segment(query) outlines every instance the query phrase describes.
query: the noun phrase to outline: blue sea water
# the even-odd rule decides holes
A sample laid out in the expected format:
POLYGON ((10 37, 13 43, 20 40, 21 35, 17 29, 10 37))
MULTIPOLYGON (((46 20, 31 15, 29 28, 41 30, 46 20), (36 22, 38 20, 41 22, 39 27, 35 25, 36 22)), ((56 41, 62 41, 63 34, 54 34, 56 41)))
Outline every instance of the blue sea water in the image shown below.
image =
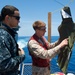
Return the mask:
MULTIPOLYGON (((29 54, 27 46, 28 41, 30 38, 30 36, 25 36, 27 37, 19 37, 18 39, 18 43, 20 47, 24 49, 26 57, 23 63, 32 63, 32 60, 30 55, 29 54)), ((68 73, 74 73, 75 75, 75 43, 72 50, 72 52, 71 59, 70 59, 67 70, 68 73)), ((51 60, 50 64, 51 62, 51 66, 50 66, 52 71, 55 72, 61 72, 61 71, 58 66, 57 63, 57 56, 56 56, 51 60)), ((58 40, 59 36, 52 36, 51 38, 51 42, 56 42, 54 41, 58 40)), ((47 35, 46 38, 48 38, 47 35)))

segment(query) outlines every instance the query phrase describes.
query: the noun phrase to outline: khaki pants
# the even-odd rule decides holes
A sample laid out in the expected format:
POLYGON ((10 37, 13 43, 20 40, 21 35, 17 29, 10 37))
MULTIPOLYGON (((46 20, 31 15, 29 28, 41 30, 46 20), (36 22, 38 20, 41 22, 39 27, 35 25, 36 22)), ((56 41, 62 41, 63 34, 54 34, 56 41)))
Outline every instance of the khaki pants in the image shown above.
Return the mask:
POLYGON ((50 67, 44 67, 40 68, 40 67, 33 66, 32 69, 32 75, 50 75, 50 67))

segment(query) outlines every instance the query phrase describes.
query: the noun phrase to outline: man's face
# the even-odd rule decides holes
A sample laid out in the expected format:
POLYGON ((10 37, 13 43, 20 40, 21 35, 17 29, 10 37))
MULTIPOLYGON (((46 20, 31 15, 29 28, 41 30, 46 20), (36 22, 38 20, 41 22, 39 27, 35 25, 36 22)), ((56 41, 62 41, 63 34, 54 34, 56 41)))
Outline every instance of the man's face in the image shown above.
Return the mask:
POLYGON ((11 17, 10 15, 10 19, 9 23, 10 21, 10 25, 13 29, 13 27, 17 27, 20 20, 20 16, 19 11, 15 11, 13 15, 11 17))
POLYGON ((46 31, 46 27, 42 27, 39 29, 37 29, 37 33, 40 37, 44 36, 44 35, 46 31))

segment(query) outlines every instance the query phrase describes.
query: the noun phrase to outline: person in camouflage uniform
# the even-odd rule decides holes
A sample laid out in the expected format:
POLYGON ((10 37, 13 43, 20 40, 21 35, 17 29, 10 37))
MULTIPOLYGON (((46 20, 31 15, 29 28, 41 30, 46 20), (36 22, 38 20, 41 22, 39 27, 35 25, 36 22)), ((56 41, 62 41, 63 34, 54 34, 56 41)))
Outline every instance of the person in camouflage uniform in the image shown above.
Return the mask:
POLYGON ((20 19, 20 15, 19 11, 16 7, 9 5, 7 5, 3 7, 1 11, 0 27, 0 75, 18 75, 19 70, 18 72, 19 65, 25 58, 25 54, 23 50, 24 49, 19 48, 16 41, 15 37, 17 33, 14 29, 14 27, 17 27, 20 19))
POLYGON ((57 53, 58 55, 58 52, 60 51, 60 47, 61 48, 68 44, 67 38, 65 39, 59 44, 60 40, 59 40, 54 43, 50 43, 45 39, 44 35, 46 31, 46 24, 44 22, 40 21, 35 21, 33 25, 33 28, 35 31, 34 35, 31 37, 28 43, 28 49, 30 54, 32 58, 32 75, 50 75, 50 61, 57 53))

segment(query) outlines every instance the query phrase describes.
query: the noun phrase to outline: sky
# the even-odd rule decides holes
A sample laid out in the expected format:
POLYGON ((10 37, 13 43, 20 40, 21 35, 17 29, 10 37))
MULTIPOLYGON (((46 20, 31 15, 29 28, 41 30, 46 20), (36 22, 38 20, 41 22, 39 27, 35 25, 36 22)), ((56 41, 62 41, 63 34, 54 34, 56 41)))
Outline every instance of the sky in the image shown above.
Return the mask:
POLYGON ((73 21, 75 22, 75 0, 0 0, 0 12, 3 6, 4 7, 6 5, 12 5, 18 8, 20 12, 21 20, 20 18, 20 23, 19 24, 21 28, 20 28, 18 32, 19 36, 30 36, 34 34, 34 31, 32 25, 35 21, 40 20, 46 23, 46 27, 47 27, 46 31, 45 36, 48 36, 48 13, 51 12, 51 36, 59 36, 58 27, 61 23, 62 20, 60 12, 63 7, 65 6, 69 6, 70 8, 73 21))

